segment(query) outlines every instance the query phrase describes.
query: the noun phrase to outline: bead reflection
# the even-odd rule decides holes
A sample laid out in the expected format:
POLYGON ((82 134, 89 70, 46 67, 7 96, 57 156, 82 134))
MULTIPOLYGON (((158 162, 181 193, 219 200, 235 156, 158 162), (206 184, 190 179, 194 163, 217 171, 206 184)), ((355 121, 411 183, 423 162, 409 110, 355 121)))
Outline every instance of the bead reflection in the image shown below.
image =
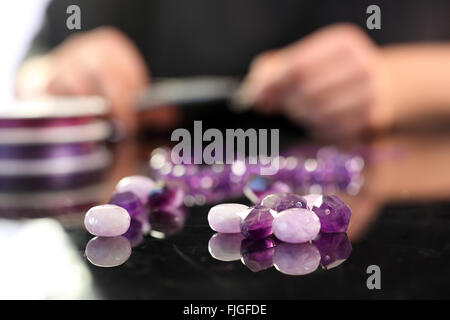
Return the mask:
POLYGON ((321 256, 321 260, 320 264, 322 268, 328 270, 336 267, 343 263, 350 256, 352 249, 351 244, 346 233, 330 233, 332 234, 321 233, 313 242, 318 249, 321 256))
POLYGON ((234 234, 229 234, 215 233, 209 241, 208 250, 213 258, 222 261, 235 261, 240 259, 243 264, 253 272, 257 272, 268 269, 274 266, 276 270, 284 274, 297 276, 309 274, 313 272, 320 266, 325 270, 329 270, 338 266, 348 259, 352 251, 352 247, 346 233, 336 233, 330 234, 320 233, 314 241, 300 244, 292 244, 281 242, 274 237, 268 237, 264 239, 245 239, 242 234, 238 233, 234 234))
POLYGON ((292 275, 305 275, 314 272, 319 266, 321 257, 318 249, 312 243, 294 244, 283 243, 278 245, 273 258, 275 267, 277 270, 285 274, 292 275))
POLYGON ((208 250, 211 256, 216 259, 222 261, 233 261, 241 259, 241 243, 244 238, 240 233, 230 234, 216 233, 210 238, 208 245, 208 250))
POLYGON ((241 246, 242 263, 249 268, 252 272, 258 272, 269 268, 273 266, 273 257, 274 257, 276 242, 271 238, 264 239, 260 239, 254 240, 246 239, 242 241, 241 246))
POLYGON ((121 265, 126 262, 129 258, 131 254, 131 246, 130 242, 126 237, 122 236, 112 237, 107 238, 103 237, 96 237, 90 240, 87 245, 85 251, 86 256, 89 261, 93 264, 100 267, 115 267, 121 265))

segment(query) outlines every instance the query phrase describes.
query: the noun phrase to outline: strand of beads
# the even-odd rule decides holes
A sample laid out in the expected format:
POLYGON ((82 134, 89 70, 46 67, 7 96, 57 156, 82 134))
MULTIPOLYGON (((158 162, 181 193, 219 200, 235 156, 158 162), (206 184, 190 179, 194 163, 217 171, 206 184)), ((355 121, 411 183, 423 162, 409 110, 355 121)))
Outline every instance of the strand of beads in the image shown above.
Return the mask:
POLYGON ((290 193, 279 193, 266 196, 261 203, 251 207, 239 204, 220 204, 211 208, 208 215, 208 221, 210 226, 214 231, 222 233, 241 233, 247 239, 263 239, 273 234, 277 239, 287 243, 303 243, 313 240, 320 232, 331 233, 346 232, 351 218, 351 210, 340 198, 334 195, 308 195, 304 197, 290 193))
POLYGON ((289 150, 278 157, 279 169, 276 174, 269 177, 260 175, 262 166, 257 164, 249 164, 250 161, 236 161, 231 164, 218 164, 210 166, 202 166, 193 164, 177 163, 172 162, 170 149, 160 148, 153 150, 149 163, 154 175, 164 181, 175 181, 184 187, 186 193, 184 201, 187 206, 196 204, 201 205, 207 202, 214 202, 239 196, 243 193, 254 203, 258 203, 268 194, 284 192, 311 193, 332 193, 338 190, 342 190, 351 194, 357 194, 362 184, 361 172, 364 166, 364 160, 357 152, 344 153, 333 147, 324 147, 322 148, 296 148, 289 150))
MULTIPOLYGON (((167 212, 178 208, 183 204, 184 191, 182 188, 172 183, 168 183, 156 182, 149 178, 144 176, 131 176, 121 179, 116 186, 115 191, 107 204, 96 206, 88 210, 85 216, 84 223, 86 228, 91 234, 102 237, 113 237, 125 234, 129 231, 134 221, 139 221, 141 216, 150 210, 161 212, 167 212)), ((148 224, 147 228, 148 230, 152 227, 148 224)), ((148 223, 148 221, 140 221, 140 223, 144 222, 148 223)))

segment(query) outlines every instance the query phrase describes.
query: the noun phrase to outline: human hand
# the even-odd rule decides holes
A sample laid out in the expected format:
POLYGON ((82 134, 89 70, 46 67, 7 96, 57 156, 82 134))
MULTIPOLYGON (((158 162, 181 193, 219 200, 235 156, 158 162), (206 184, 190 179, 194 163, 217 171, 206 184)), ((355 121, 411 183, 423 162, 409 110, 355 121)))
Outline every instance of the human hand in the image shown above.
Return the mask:
POLYGON ((45 94, 56 95, 99 95, 105 97, 112 106, 112 117, 120 121, 128 131, 135 131, 140 121, 157 128, 163 128, 173 123, 176 111, 172 108, 163 108, 152 110, 151 114, 141 114, 138 118, 134 110, 135 99, 136 93, 150 84, 150 76, 145 62, 134 43, 123 33, 113 27, 101 27, 88 32, 74 34, 49 53, 26 62, 19 73, 17 84, 17 96, 27 97, 45 94))
POLYGON ((339 24, 324 28, 301 40, 285 48, 264 53, 255 59, 250 68, 250 72, 244 82, 243 90, 256 109, 267 113, 280 111, 293 121, 308 126, 316 136, 328 138, 342 138, 356 135, 368 129, 387 128, 391 122, 389 94, 389 78, 380 49, 357 27, 349 24, 339 24))

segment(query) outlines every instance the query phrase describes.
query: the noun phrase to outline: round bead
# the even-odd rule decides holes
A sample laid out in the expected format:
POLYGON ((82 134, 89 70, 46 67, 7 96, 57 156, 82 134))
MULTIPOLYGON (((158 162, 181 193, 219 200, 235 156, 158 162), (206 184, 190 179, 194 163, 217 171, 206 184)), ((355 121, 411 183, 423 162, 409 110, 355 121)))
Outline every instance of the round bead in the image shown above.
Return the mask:
POLYGON ((88 210, 85 216, 84 223, 87 230, 92 234, 97 236, 108 237, 112 237, 119 236, 127 232, 130 225, 131 218, 127 211, 121 207, 111 204, 107 204, 94 207, 88 210))
POLYGON ((145 176, 135 175, 137 176, 132 176, 126 177, 120 180, 116 186, 116 191, 119 192, 128 192, 126 191, 132 192, 137 195, 143 204, 146 204, 148 199, 148 195, 155 183, 153 180, 145 176))
POLYGON ((211 208, 208 215, 208 221, 210 226, 214 231, 222 233, 239 233, 241 230, 241 217, 248 208, 247 206, 241 204, 231 203, 217 205, 211 208))
POLYGON ((109 204, 113 204, 119 206, 123 208, 128 212, 131 217, 135 217, 139 215, 142 211, 142 204, 140 200, 134 193, 130 192, 120 192, 122 193, 117 193, 113 194, 109 201, 109 204))
POLYGON ((292 275, 305 275, 314 272, 319 266, 321 258, 320 254, 317 248, 310 243, 294 244, 289 244, 285 243, 277 246, 275 249, 273 260, 276 269, 285 274, 292 275))
POLYGON ((319 219, 312 211, 299 208, 293 208, 281 212, 274 218, 272 227, 274 235, 281 241, 289 243, 301 243, 309 241, 316 237, 320 230, 320 223, 319 219))
POLYGON ((101 237, 96 237, 90 240, 87 245, 85 251, 86 256, 89 261, 93 264, 97 266, 104 267, 113 267, 118 266, 126 262, 129 258, 131 254, 131 247, 130 243, 128 239, 122 236, 105 238, 101 237))

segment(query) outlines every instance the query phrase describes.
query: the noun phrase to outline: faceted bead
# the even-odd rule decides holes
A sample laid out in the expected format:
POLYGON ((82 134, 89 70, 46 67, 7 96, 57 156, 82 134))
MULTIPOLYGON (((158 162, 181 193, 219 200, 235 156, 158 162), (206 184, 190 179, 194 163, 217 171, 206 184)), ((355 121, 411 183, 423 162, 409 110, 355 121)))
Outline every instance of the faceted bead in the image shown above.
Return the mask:
POLYGON ((138 216, 142 211, 142 204, 140 200, 134 193, 130 192, 123 192, 121 193, 117 193, 113 194, 109 201, 109 204, 114 204, 123 208, 126 209, 132 218, 138 216))
POLYGON ((351 255, 352 247, 346 233, 320 233, 318 237, 313 241, 314 245, 318 248, 321 256, 321 261, 320 263, 322 267, 327 270, 334 268, 343 263, 351 255))
POLYGON ((121 235, 127 232, 127 231, 130 226, 130 222, 131 218, 127 211, 123 208, 112 204, 107 204, 94 207, 88 210, 85 216, 84 223, 87 230, 92 234, 97 236, 108 237, 113 237, 121 235))
POLYGON ((319 251, 312 243, 293 244, 283 243, 276 247, 273 259, 276 269, 284 274, 293 275, 305 275, 314 272, 319 266, 321 258, 319 251))
POLYGON ((116 186, 116 192, 125 192, 127 191, 132 192, 137 195, 141 201, 143 205, 147 203, 148 195, 155 183, 153 180, 145 176, 135 175, 137 176, 132 176, 126 177, 120 180, 116 186))
POLYGON ((122 236, 112 237, 107 238, 101 237, 96 237, 90 240, 87 245, 85 251, 86 256, 89 261, 93 264, 97 266, 104 267, 113 267, 118 266, 126 262, 129 258, 131 254, 131 247, 130 243, 128 239, 122 236))
POLYGON ((244 187, 243 190, 244 193, 247 198, 254 203, 260 203, 264 197, 274 193, 286 193, 292 191, 289 185, 285 184, 284 182, 278 181, 271 181, 263 176, 257 176, 250 179, 244 187))
POLYGON ((209 225, 214 231, 224 233, 239 233, 241 230, 241 217, 245 211, 248 211, 248 207, 244 205, 240 204, 232 203, 226 203, 217 205, 211 208, 208 215, 208 219, 209 225))
POLYGON ((241 243, 244 238, 242 234, 238 233, 232 234, 216 233, 210 238, 208 245, 208 250, 211 256, 217 260, 226 261, 232 261, 239 260, 241 257, 240 248, 241 250, 241 243))
POLYGON ((302 197, 298 195, 290 193, 280 193, 276 194, 272 194, 266 197, 262 200, 261 205, 272 209, 278 212, 284 211, 284 210, 292 208, 307 208, 306 204, 306 200, 302 197))
POLYGON ((317 198, 313 203, 311 210, 319 217, 321 225, 321 232, 329 233, 344 232, 347 230, 350 221, 351 215, 351 211, 349 207, 338 197, 333 195, 325 195, 317 198))
POLYGON ((281 212, 274 218, 272 227, 274 235, 281 241, 291 243, 301 243, 310 241, 320 232, 320 222, 316 214, 309 210, 298 208, 293 208, 281 212))
POLYGON ((241 225, 241 232, 245 238, 254 239, 262 239, 267 237, 272 234, 272 224, 274 217, 275 212, 271 209, 264 207, 260 205, 255 205, 251 210, 246 217, 242 220, 241 225))
POLYGON ((310 211, 312 208, 314 203, 318 198, 322 196, 321 194, 306 194, 308 195, 303 195, 303 197, 306 201, 307 203, 307 207, 310 211))
POLYGON ((174 184, 167 184, 160 188, 155 188, 148 192, 148 203, 151 208, 156 208, 162 210, 169 210, 174 209, 180 207, 183 203, 185 193, 182 187, 178 185, 174 184))

